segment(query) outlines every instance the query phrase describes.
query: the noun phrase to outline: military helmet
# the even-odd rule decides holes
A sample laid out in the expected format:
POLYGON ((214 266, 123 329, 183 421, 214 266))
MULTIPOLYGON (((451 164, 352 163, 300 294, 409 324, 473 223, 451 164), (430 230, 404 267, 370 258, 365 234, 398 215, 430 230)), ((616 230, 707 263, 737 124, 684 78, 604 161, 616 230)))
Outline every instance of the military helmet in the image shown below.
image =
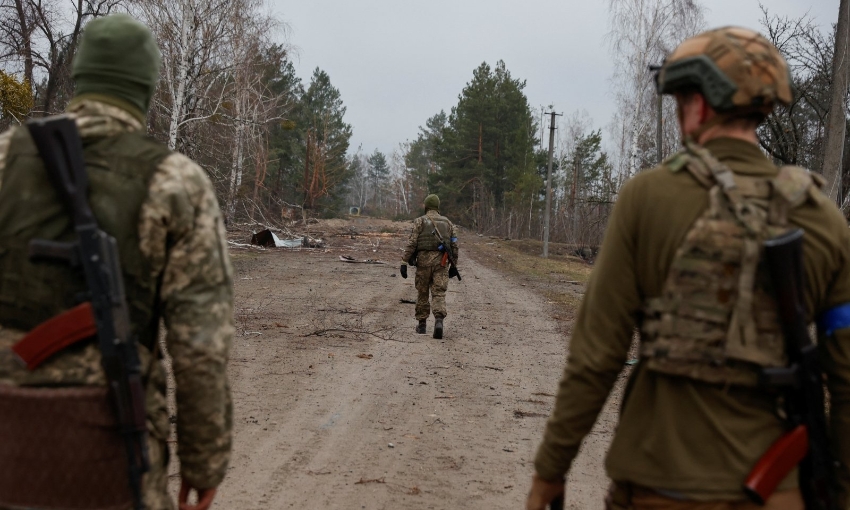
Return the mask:
POLYGON ((686 88, 696 88, 715 111, 722 113, 743 110, 770 113, 776 103, 787 105, 792 101, 791 79, 787 63, 776 47, 764 37, 755 31, 738 27, 724 27, 702 33, 684 41, 667 57, 656 76, 657 89, 660 94, 671 94, 686 88))
POLYGON ((424 205, 427 210, 433 209, 434 210, 439 210, 440 206, 440 201, 439 197, 435 194, 429 194, 424 200, 424 205))

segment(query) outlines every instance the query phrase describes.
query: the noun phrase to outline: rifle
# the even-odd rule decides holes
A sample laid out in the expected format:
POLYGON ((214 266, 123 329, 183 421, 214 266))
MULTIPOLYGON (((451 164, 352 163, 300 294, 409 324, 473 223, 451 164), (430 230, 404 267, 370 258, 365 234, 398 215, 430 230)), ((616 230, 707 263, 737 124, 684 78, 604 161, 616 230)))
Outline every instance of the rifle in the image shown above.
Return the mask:
MULTIPOLYGON (((432 221, 431 223, 433 227, 434 227, 432 233, 436 236, 440 243, 441 250, 439 250, 444 252, 444 257, 447 257, 451 265, 454 270, 454 277, 455 275, 460 282, 462 279, 457 267, 457 263, 453 253, 450 245, 446 243, 443 238, 436 226, 432 221)), ((452 274, 452 270, 450 269, 449 273, 451 278, 452 274)))
POLYGON ((76 242, 66 243, 36 239, 31 240, 29 246, 30 258, 61 260, 73 266, 82 266, 91 300, 90 306, 96 328, 96 334, 109 387, 121 434, 126 448, 130 489, 135 510, 144 510, 141 494, 142 474, 149 469, 144 388, 141 376, 141 366, 135 341, 132 335, 116 240, 100 229, 88 202, 88 182, 83 155, 82 143, 74 121, 66 116, 29 121, 27 126, 42 159, 49 179, 69 212, 78 238, 76 242))
POLYGON ((766 368, 759 377, 762 386, 783 388, 785 392, 785 410, 791 430, 778 439, 761 458, 745 480, 744 491, 756 504, 764 504, 776 487, 795 466, 799 465, 799 485, 807 510, 837 510, 832 470, 837 466, 829 451, 822 372, 819 362, 817 348, 810 338, 802 298, 804 279, 802 259, 803 231, 798 229, 765 242, 765 261, 778 305, 778 316, 781 321, 789 367, 766 368))

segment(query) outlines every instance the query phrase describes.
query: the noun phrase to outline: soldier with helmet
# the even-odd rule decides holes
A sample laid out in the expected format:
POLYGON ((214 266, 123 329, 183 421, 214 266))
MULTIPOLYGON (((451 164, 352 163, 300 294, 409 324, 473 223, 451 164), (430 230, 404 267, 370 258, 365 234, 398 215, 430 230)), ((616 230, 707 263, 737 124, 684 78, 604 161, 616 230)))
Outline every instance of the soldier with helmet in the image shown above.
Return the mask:
POLYGON ((150 29, 126 14, 117 14, 91 21, 86 27, 71 68, 77 89, 65 115, 77 126, 88 185, 88 204, 104 237, 114 239, 121 271, 113 276, 122 283, 127 303, 115 304, 127 312, 130 334, 113 342, 138 351, 141 390, 133 393, 142 440, 131 449, 121 442, 117 417, 119 409, 109 397, 113 379, 105 371, 90 314, 65 321, 69 312, 95 300, 79 263, 32 258, 32 240, 42 240, 53 246, 79 246, 77 231, 57 189, 48 177, 46 159, 25 125, 0 134, 0 508, 46 508, 172 510, 177 508, 169 492, 169 439, 171 432, 161 345, 169 351, 176 385, 176 453, 179 460, 180 510, 208 510, 227 471, 232 445, 232 405, 226 367, 233 333, 232 274, 221 213, 209 177, 195 162, 145 135, 147 114, 159 77, 160 53, 150 29), (21 345, 43 348, 50 356, 32 363, 20 364, 21 345), (70 345, 56 344, 77 328, 81 332, 70 345), (158 342, 161 321, 165 326, 165 344, 158 342), (189 492, 197 492, 198 503, 188 503, 189 492), (128 469, 128 458, 137 459, 136 469, 128 469))
MULTIPOLYGON (((763 242, 791 229, 803 229, 803 300, 809 321, 819 321, 818 349, 831 397, 831 449, 838 463, 834 471, 838 487, 835 508, 846 508, 850 477, 846 467, 850 461, 850 378, 850 232, 841 213, 819 189, 822 179, 799 167, 776 167, 759 148, 756 129, 776 105, 787 105, 793 99, 786 60, 767 39, 748 29, 728 27, 702 33, 683 42, 665 61, 657 76, 658 93, 674 95, 684 148, 657 167, 638 174, 622 188, 573 330, 568 361, 559 386, 557 399, 536 456, 527 510, 540 510, 565 492, 565 478, 585 436, 589 433, 628 356, 634 327, 640 328, 640 358, 628 380, 618 425, 605 463, 613 484, 606 502, 610 509, 756 509, 741 489, 745 479, 771 445, 786 432, 780 393, 760 385, 759 376, 766 368, 785 367, 788 362, 771 282, 762 264, 763 242)), ((769 509, 803 509, 796 470, 788 473, 764 504, 769 509)))
POLYGON ((415 284, 418 294, 415 312, 415 317, 417 321, 416 332, 420 334, 426 334, 427 320, 432 311, 435 319, 433 338, 440 339, 443 335, 443 321, 447 314, 445 299, 449 278, 455 275, 456 269, 449 263, 447 253, 450 249, 456 262, 458 254, 457 237, 455 226, 439 212, 440 202, 438 195, 430 194, 424 200, 425 215, 416 218, 403 255, 400 273, 403 278, 407 278, 407 265, 411 264, 416 266, 415 284), (448 246, 441 242, 441 238, 448 246))

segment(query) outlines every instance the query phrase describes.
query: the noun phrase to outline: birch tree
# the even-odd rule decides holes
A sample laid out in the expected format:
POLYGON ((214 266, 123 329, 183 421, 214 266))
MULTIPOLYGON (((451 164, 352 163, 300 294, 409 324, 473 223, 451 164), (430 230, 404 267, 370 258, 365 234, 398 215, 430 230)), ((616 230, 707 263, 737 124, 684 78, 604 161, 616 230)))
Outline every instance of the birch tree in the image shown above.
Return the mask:
MULTIPOLYGON (((656 119, 656 96, 654 80, 649 66, 660 64, 669 52, 684 39, 697 33, 704 29, 704 9, 697 0, 609 0, 610 42, 615 71, 613 78, 617 109, 611 131, 617 143, 618 170, 626 177, 634 174, 642 168, 655 163, 655 142, 652 130, 656 119)), ((665 145, 678 138, 673 101, 666 101, 661 116, 671 121, 663 122, 665 145)), ((670 152, 671 146, 661 152, 670 152)))
POLYGON ((218 114, 225 99, 226 88, 224 83, 233 71, 234 63, 228 57, 232 55, 228 50, 234 42, 240 13, 253 12, 257 5, 251 0, 133 0, 131 11, 143 22, 149 26, 156 36, 162 56, 160 94, 155 103, 159 116, 165 120, 166 141, 170 149, 182 148, 181 136, 188 125, 211 118, 218 114))

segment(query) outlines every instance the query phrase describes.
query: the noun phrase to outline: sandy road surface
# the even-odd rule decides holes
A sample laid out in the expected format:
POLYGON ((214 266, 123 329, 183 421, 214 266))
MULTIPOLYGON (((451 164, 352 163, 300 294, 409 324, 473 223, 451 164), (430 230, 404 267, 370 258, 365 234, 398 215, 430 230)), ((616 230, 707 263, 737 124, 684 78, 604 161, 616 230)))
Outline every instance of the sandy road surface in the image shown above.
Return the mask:
MULTIPOLYGON (((345 264, 338 260, 338 250, 273 251, 235 255, 237 327, 230 368, 235 405, 235 451, 229 474, 220 490, 216 509, 336 508, 340 509, 441 508, 521 509, 533 468, 532 461, 565 357, 566 339, 557 330, 550 306, 538 293, 476 262, 468 250, 462 253, 463 282, 450 281, 445 337, 442 341, 431 339, 432 319, 427 336, 414 334, 413 304, 400 304, 400 299, 416 299, 413 278, 392 277, 396 265, 345 264)), ((575 465, 569 484, 568 508, 600 508, 606 484, 602 462, 616 418, 615 403, 610 402, 575 465)), ((398 260, 400 236, 381 245, 377 253, 350 251, 354 257, 398 260)))

